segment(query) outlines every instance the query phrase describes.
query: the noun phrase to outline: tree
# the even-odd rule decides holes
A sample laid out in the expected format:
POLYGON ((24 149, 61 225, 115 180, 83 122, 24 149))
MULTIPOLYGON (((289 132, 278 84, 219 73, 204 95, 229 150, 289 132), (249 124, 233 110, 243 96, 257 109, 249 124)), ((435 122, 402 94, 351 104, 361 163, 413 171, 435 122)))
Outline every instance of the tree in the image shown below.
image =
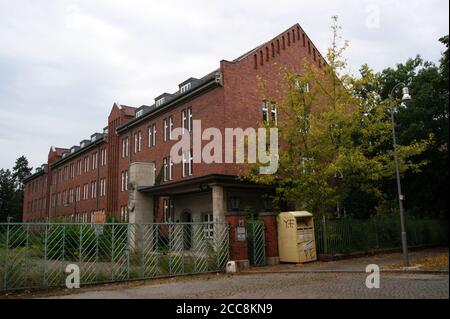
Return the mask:
POLYGON ((21 156, 16 160, 15 165, 13 168, 13 177, 15 181, 17 189, 22 190, 23 190, 23 182, 26 177, 31 174, 32 169, 33 168, 29 167, 29 163, 26 157, 25 156, 21 156))
MULTIPOLYGON (((357 217, 364 217, 375 212, 374 207, 384 202, 386 196, 381 187, 383 179, 394 179, 395 169, 391 144, 390 103, 381 99, 377 91, 380 87, 379 80, 370 68, 363 67, 358 78, 346 74, 346 62, 343 55, 348 45, 339 35, 340 28, 337 17, 333 17, 333 43, 327 54, 328 65, 325 70, 305 62, 301 76, 285 70, 284 84, 285 88, 284 97, 277 106, 279 116, 278 129, 281 142, 279 152, 279 169, 276 175, 259 175, 258 164, 249 166, 246 178, 256 182, 274 186, 277 194, 276 203, 287 201, 295 203, 298 209, 306 209, 318 214, 346 212, 357 217), (361 212, 362 203, 371 203, 361 212)), ((429 142, 428 138, 398 146, 401 173, 408 171, 418 172, 425 165, 427 161, 415 161, 414 157, 423 153, 429 142)))
POLYGON ((11 171, 7 169, 0 169, 0 222, 6 222, 8 219, 8 217, 11 217, 17 213, 14 208, 15 186, 14 180, 11 171))
MULTIPOLYGON (((440 62, 440 66, 423 60, 420 56, 410 59, 394 68, 387 68, 377 75, 380 83, 380 93, 383 98, 387 98, 390 91, 396 83, 403 82, 409 86, 413 99, 406 109, 400 109, 397 115, 398 135, 400 143, 406 144, 415 139, 426 138, 429 134, 434 137, 433 141, 424 153, 417 156, 416 160, 425 160, 430 163, 418 174, 406 173, 403 183, 403 187, 406 197, 406 207, 409 212, 416 215, 439 216, 448 216, 448 204, 446 198, 449 192, 448 181, 448 138, 449 100, 448 58, 448 36, 441 38, 441 42, 446 45, 446 49, 440 62)), ((393 183, 386 183, 385 189, 391 188, 393 183)))

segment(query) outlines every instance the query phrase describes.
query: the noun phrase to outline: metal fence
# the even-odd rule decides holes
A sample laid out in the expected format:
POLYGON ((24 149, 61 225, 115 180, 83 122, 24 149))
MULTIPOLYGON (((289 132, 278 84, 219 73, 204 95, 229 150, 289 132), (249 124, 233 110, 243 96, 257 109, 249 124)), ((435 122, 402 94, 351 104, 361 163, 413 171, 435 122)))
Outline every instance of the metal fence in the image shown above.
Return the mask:
POLYGON ((96 224, 60 223, 0 223, 0 290, 12 290, 30 288, 40 288, 64 286, 67 274, 66 267, 72 263, 80 268, 80 285, 89 284, 161 277, 222 271, 224 269, 229 256, 229 226, 225 223, 208 223, 132 224, 118 223, 96 224))
POLYGON ((255 220, 247 220, 247 230, 248 238, 247 236, 248 252, 248 256, 250 265, 261 266, 266 264, 265 241, 265 226, 263 221, 255 220))
MULTIPOLYGON (((343 255, 355 252, 368 252, 380 249, 401 248, 400 223, 399 216, 378 216, 367 220, 347 219, 328 219, 323 216, 315 218, 315 228, 317 248, 318 254, 343 255)), ((406 222, 408 241, 408 246, 433 245, 448 245, 448 222, 440 221, 441 220, 407 218, 406 222)))

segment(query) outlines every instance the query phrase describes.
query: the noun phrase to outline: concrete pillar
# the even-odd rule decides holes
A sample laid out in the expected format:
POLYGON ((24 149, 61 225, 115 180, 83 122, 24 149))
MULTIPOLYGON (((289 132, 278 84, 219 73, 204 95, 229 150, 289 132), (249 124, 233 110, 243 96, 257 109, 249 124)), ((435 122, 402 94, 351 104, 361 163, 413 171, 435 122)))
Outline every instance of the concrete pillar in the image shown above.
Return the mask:
POLYGON ((155 178, 154 163, 136 162, 130 164, 129 171, 129 199, 128 203, 130 223, 138 223, 153 222, 153 208, 154 202, 153 197, 142 193, 138 191, 138 187, 146 187, 153 186, 155 178))
POLYGON ((249 267, 248 250, 247 242, 247 238, 239 238, 237 233, 238 227, 246 227, 246 217, 244 213, 226 213, 226 220, 230 226, 229 233, 230 255, 230 260, 235 261, 239 269, 244 269, 249 267))
POLYGON ((214 222, 225 222, 226 203, 225 192, 222 186, 218 185, 212 185, 212 202, 213 216, 214 222))
POLYGON ((154 200, 153 196, 146 195, 138 191, 138 187, 146 187, 154 185, 155 176, 153 163, 135 162, 130 164, 129 171, 129 193, 128 206, 129 212, 130 232, 129 240, 132 251, 137 252, 140 247, 153 247, 153 236, 148 236, 149 232, 153 232, 152 225, 143 225, 143 223, 150 223, 153 221, 154 207, 154 200), (146 237, 148 242, 143 242, 146 237))

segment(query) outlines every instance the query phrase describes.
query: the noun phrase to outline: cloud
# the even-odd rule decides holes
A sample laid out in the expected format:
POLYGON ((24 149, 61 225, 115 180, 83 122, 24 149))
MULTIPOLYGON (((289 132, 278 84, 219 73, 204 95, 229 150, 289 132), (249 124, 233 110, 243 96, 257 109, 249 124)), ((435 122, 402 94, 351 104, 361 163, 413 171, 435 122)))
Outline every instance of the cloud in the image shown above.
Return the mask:
POLYGON ((108 112, 115 101, 129 105, 151 104, 158 94, 176 90, 178 84, 190 76, 199 77, 217 68, 221 59, 231 60, 271 38, 298 21, 324 54, 330 40, 330 16, 340 15, 344 37, 352 43, 347 53, 351 70, 356 71, 362 63, 367 63, 378 70, 419 54, 429 60, 438 61, 442 48, 437 39, 448 32, 448 2, 444 0, 419 1, 415 0, 390 1, 386 0, 297 1, 280 0, 275 2, 266 0, 253 1, 155 1, 131 0, 126 2, 115 0, 70 1, 30 0, 6 1, 2 0, 0 15, 0 124, 2 128, 0 135, 0 167, 11 167, 18 156, 25 154, 34 167, 46 161, 49 146, 69 147, 106 126, 108 112))

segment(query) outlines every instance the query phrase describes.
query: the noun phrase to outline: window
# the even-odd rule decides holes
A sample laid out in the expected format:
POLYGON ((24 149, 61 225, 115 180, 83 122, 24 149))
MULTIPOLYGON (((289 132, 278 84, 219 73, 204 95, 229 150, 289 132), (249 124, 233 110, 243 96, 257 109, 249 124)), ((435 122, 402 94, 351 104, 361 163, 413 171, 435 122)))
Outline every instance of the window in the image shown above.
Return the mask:
POLYGON ((97 182, 95 181, 94 180, 91 184, 91 198, 93 198, 93 199, 97 197, 97 182))
POLYGON ((75 198, 76 202, 80 202, 81 198, 81 188, 82 187, 78 186, 76 188, 76 193, 75 198))
POLYGON ((263 101, 262 108, 263 118, 263 122, 264 124, 268 124, 269 122, 269 105, 267 101, 263 101))
POLYGON ((277 112, 276 105, 273 103, 272 102, 271 109, 271 122, 275 125, 277 125, 277 112))
POLYGON ((267 125, 268 124, 277 125, 277 113, 276 104, 272 102, 270 103, 267 101, 263 101, 262 111, 263 113, 263 123, 267 125))
POLYGON ((213 218, 213 214, 209 213, 205 214, 203 214, 204 229, 203 228, 205 236, 208 239, 212 239, 214 235, 214 229, 213 218))
POLYGON ((81 170, 82 165, 81 160, 78 160, 77 165, 77 175, 81 175, 82 169, 81 170))
POLYGON ((106 196, 106 178, 104 178, 100 180, 100 195, 98 196, 106 196))
POLYGON ((174 221, 174 205, 172 200, 170 199, 164 199, 163 204, 163 218, 165 223, 175 222, 174 221))
POLYGON ((106 148, 102 148, 104 149, 101 149, 100 154, 101 159, 100 164, 102 166, 106 165, 106 148))
POLYGON ((70 166, 70 178, 73 179, 75 175, 75 170, 74 163, 71 163, 70 166))
POLYGON ((230 202, 231 210, 234 211, 239 211, 240 209, 240 205, 241 201, 240 197, 234 196, 230 198, 230 202))
POLYGON ((124 158, 129 156, 129 138, 127 137, 122 140, 122 157, 124 158))
POLYGON ((190 132, 192 131, 193 125, 192 109, 190 106, 189 108, 182 110, 181 119, 182 117, 182 128, 190 132))
POLYGON ((63 206, 66 206, 68 202, 68 198, 67 194, 68 195, 66 190, 64 190, 63 193, 63 206))
POLYGON ((121 206, 121 221, 123 222, 127 222, 129 221, 129 217, 128 210, 127 206, 121 206))
POLYGON ((170 157, 165 157, 163 160, 163 173, 164 181, 168 181, 172 180, 172 177, 173 163, 170 157))
POLYGON ((98 163, 98 153, 96 152, 92 154, 92 168, 93 170, 97 169, 98 163))
POLYGON ((74 201, 74 189, 69 189, 69 204, 72 204, 74 201))
POLYGON ((148 127, 148 145, 149 147, 156 146, 156 124, 153 124, 148 127))
POLYGON ((155 146, 156 146, 156 132, 157 134, 156 124, 153 124, 152 127, 153 131, 152 138, 152 145, 155 146))
POLYGON ((135 117, 137 118, 143 115, 143 110, 140 110, 136 112, 135 117))
POLYGON ((159 99, 156 101, 156 107, 158 107, 164 104, 165 102, 165 97, 163 97, 159 99))
POLYGON ((89 170, 89 158, 88 156, 84 158, 84 171, 86 174, 89 170))
POLYGON ((89 196, 89 184, 85 183, 87 184, 84 184, 83 189, 83 200, 88 200, 89 196))
POLYGON ((193 174, 193 161, 192 150, 189 150, 183 154, 182 165, 182 175, 183 177, 192 176, 193 174))
POLYGON ((181 117, 182 119, 182 129, 184 130, 186 129, 187 131, 187 110, 185 109, 183 110, 182 111, 181 117))
POLYGON ((190 82, 186 84, 181 87, 180 92, 180 93, 184 93, 189 90, 191 89, 192 85, 192 83, 190 82))
POLYGON ((136 153, 141 151, 141 147, 142 137, 141 131, 140 131, 134 134, 134 152, 136 153))
POLYGON ((173 121, 173 117, 171 116, 165 119, 164 120, 164 141, 167 141, 172 139, 173 121))
POLYGON ((311 92, 310 91, 310 84, 309 83, 305 83, 304 91, 307 93, 311 92))
POLYGON ((128 190, 128 171, 123 171, 121 174, 121 191, 123 192, 128 190))

